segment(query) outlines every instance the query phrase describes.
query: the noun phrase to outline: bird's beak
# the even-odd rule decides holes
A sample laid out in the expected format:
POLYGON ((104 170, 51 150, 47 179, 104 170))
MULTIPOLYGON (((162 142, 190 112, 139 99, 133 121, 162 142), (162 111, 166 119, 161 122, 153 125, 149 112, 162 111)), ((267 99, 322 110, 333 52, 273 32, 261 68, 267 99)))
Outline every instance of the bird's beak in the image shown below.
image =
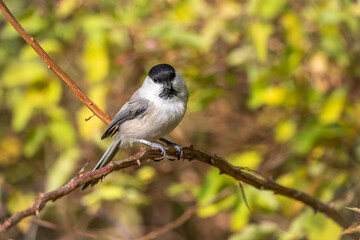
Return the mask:
POLYGON ((166 81, 164 84, 164 88, 169 89, 173 88, 172 87, 172 86, 171 82, 166 81))

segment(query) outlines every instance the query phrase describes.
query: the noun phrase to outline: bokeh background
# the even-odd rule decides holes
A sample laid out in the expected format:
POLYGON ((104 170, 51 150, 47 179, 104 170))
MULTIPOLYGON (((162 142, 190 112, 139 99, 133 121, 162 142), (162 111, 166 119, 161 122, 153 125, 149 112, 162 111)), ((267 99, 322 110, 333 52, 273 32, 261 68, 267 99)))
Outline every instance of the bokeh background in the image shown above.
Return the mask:
MULTIPOLYGON (((172 64, 187 82, 190 94, 187 112, 182 122, 168 138, 184 146, 192 145, 225 158, 233 164, 257 170, 281 184, 303 191, 333 206, 351 221, 359 220, 359 215, 344 207, 359 207, 360 153, 359 143, 360 113, 359 81, 360 77, 360 5, 357 1, 321 0, 274 0, 270 1, 190 0, 147 1, 143 0, 59 0, 55 1, 35 0, 5 1, 23 26, 90 97, 93 101, 112 117, 139 86, 153 65, 164 62, 172 64)), ((40 214, 41 221, 29 217, 6 234, 4 238, 29 239, 136 239, 173 221, 189 208, 198 204, 198 210, 181 226, 163 235, 157 239, 227 239, 236 240, 269 239, 339 239, 342 229, 333 221, 296 201, 245 185, 244 189, 250 206, 250 212, 246 207, 237 182, 214 169, 195 161, 153 162, 112 174, 94 188, 84 192, 78 190, 47 206, 40 214)), ((88 163, 85 169, 90 171, 112 140, 101 141, 100 137, 107 126, 95 117, 85 122, 92 114, 24 41, 0 13, 0 219, 26 208, 37 193, 54 190, 76 175, 88 163)), ((132 148, 122 150, 115 159, 121 159, 137 151, 141 146, 137 145, 132 148)))

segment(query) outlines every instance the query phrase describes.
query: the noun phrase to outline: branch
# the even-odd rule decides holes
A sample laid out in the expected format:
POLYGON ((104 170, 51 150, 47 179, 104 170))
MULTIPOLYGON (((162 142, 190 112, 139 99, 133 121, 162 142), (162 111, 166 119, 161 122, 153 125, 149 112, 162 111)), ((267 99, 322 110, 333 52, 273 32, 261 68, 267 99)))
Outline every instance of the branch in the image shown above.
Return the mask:
MULTIPOLYGON (((333 220, 338 224, 344 228, 345 228, 351 224, 351 222, 346 221, 336 210, 304 192, 299 191, 295 189, 289 188, 278 184, 272 180, 261 177, 245 172, 243 168, 234 166, 228 162, 224 159, 216 155, 205 153, 199 150, 194 149, 190 147, 192 150, 192 154, 196 160, 200 161, 209 165, 216 167, 220 170, 220 174, 225 174, 232 177, 237 180, 244 182, 252 186, 261 190, 269 190, 277 194, 285 196, 292 199, 297 200, 313 208, 316 213, 318 211, 323 213, 333 220)), ((244 169, 250 172, 254 172, 256 171, 244 169)), ((184 156, 188 157, 187 155, 184 156)))
POLYGON ((96 171, 87 173, 81 174, 77 177, 71 180, 59 188, 53 191, 46 193, 39 193, 35 199, 30 207, 22 211, 14 213, 11 217, 4 221, 2 225, 0 225, 0 233, 7 231, 8 229, 16 224, 24 218, 28 216, 35 215, 39 215, 39 213, 45 206, 47 202, 51 201, 55 201, 63 196, 68 194, 84 184, 89 181, 105 177, 105 176, 114 171, 140 164, 142 162, 151 159, 160 155, 157 150, 149 149, 143 149, 136 154, 120 161, 112 162, 107 166, 96 171))
MULTIPOLYGON (((297 200, 311 207, 316 211, 322 212, 341 226, 345 228, 351 224, 344 220, 340 214, 331 207, 321 202, 315 198, 303 192, 280 185, 270 180, 245 172, 242 168, 234 166, 221 157, 198 150, 191 146, 184 148, 183 159, 193 160, 197 160, 217 168, 219 169, 221 173, 231 176, 235 179, 249 184, 261 190, 270 190, 277 194, 285 196, 289 198, 297 200)), ((40 193, 28 209, 15 213, 0 226, 0 233, 6 231, 24 218, 31 215, 38 215, 39 213, 45 206, 48 201, 54 201, 68 194, 89 181, 102 178, 114 171, 115 171, 132 166, 139 165, 143 162, 162 156, 160 150, 156 149, 142 149, 136 154, 125 159, 113 162, 105 167, 93 172, 87 172, 71 180, 60 188, 46 194, 40 193)), ((167 153, 168 155, 176 157, 177 155, 177 150, 173 148, 168 148, 167 153)))
POLYGON ((102 111, 96 104, 91 101, 88 97, 76 84, 61 68, 57 66, 57 65, 48 55, 32 36, 28 33, 24 29, 15 18, 2 0, 0 0, 0 8, 3 13, 8 20, 13 26, 16 30, 23 38, 38 54, 45 62, 48 66, 48 68, 52 69, 55 73, 57 75, 66 83, 77 96, 80 100, 82 102, 101 120, 108 125, 111 121, 111 118, 102 111))

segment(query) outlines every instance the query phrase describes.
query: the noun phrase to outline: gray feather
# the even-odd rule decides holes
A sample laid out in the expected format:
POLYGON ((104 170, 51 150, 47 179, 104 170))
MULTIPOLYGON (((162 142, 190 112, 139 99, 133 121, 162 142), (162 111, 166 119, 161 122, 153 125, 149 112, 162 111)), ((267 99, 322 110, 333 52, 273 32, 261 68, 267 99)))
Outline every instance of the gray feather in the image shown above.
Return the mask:
POLYGON ((143 114, 149 107, 149 101, 145 99, 139 97, 139 95, 137 91, 130 99, 120 110, 109 125, 107 129, 103 135, 101 139, 102 139, 113 136, 119 130, 119 126, 124 122, 135 118, 143 114))
MULTIPOLYGON (((139 97, 139 94, 136 92, 124 106, 120 110, 109 125, 109 126, 103 135, 101 139, 112 136, 118 132, 120 125, 126 121, 136 118, 142 115, 149 107, 149 101, 139 97)), ((113 158, 116 154, 119 148, 120 148, 121 140, 120 136, 116 136, 113 143, 109 147, 104 154, 95 167, 92 171, 97 170, 107 165, 113 158)), ((84 190, 89 186, 94 186, 100 180, 94 180, 84 184, 81 189, 84 190)))
MULTIPOLYGON (((113 158, 116 154, 120 146, 120 138, 116 137, 112 144, 109 147, 98 162, 92 171, 95 171, 107 165, 113 158)), ((98 183, 99 179, 85 183, 82 187, 81 190, 85 190, 89 185, 93 186, 98 183)))

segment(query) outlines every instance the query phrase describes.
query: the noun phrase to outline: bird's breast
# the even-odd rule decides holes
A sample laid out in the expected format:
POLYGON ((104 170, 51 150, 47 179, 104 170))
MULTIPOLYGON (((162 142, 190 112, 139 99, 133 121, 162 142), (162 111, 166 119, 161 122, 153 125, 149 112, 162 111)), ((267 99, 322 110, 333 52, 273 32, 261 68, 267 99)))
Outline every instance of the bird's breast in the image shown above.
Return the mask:
POLYGON ((179 123, 183 117, 186 110, 186 102, 178 101, 172 101, 166 100, 162 102, 152 102, 146 112, 137 118, 125 122, 120 126, 120 130, 119 134, 121 134, 123 138, 131 144, 131 141, 134 141, 138 138, 149 140, 156 140, 170 133, 179 123))

